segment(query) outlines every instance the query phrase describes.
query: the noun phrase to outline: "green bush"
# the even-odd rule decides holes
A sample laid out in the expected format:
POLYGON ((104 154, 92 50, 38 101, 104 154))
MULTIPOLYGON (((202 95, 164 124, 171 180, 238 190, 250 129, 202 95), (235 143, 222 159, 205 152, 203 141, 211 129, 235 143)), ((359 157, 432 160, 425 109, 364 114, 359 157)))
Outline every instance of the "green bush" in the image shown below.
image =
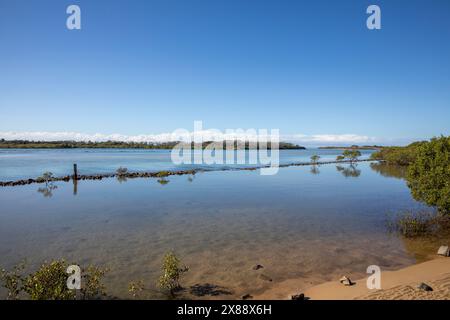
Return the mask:
POLYGON ((414 142, 407 146, 403 147, 385 147, 376 152, 372 153, 371 159, 378 160, 384 160, 390 164, 394 164, 404 166, 406 166, 414 162, 417 157, 417 153, 420 146, 427 143, 422 141, 420 142, 414 142))
POLYGON ((348 149, 344 150, 342 155, 343 157, 348 159, 352 162, 357 160, 360 155, 361 157, 361 152, 358 150, 353 150, 348 149))
POLYGON ((41 176, 36 179, 41 182, 45 182, 47 184, 51 184, 54 177, 52 172, 44 172, 41 176))
POLYGON ((32 300, 64 300, 87 299, 97 299, 107 294, 106 293, 102 284, 102 279, 107 271, 94 266, 90 266, 85 270, 82 271, 81 278, 82 287, 78 295, 76 290, 68 289, 67 284, 67 280, 69 276, 67 272, 68 264, 63 260, 56 260, 49 263, 42 264, 38 270, 28 275, 21 274, 24 269, 24 263, 14 267, 12 271, 2 270, 0 274, 0 278, 2 285, 8 292, 7 299, 18 299, 22 296, 32 300))
POLYGON ((447 234, 450 230, 450 217, 448 216, 437 215, 435 212, 421 210, 423 211, 407 211, 396 215, 390 218, 387 225, 389 230, 392 232, 396 232, 407 238, 424 237, 438 236, 447 234))
POLYGON ((450 137, 442 137, 438 138, 433 138, 430 142, 420 144, 417 149, 416 154, 416 158, 414 162, 409 165, 407 172, 407 181, 412 193, 413 197, 417 200, 425 202, 427 205, 436 206, 441 213, 450 213, 450 137))
POLYGON ((44 264, 34 273, 28 276, 25 281, 25 291, 32 300, 72 300, 76 298, 76 292, 67 288, 67 282, 68 274, 66 273, 67 265, 63 259, 59 261, 54 261, 48 264, 44 264))
POLYGON ((86 269, 82 271, 82 284, 80 292, 81 292, 81 298, 87 300, 99 299, 107 295, 105 287, 102 282, 105 275, 108 271, 108 269, 103 269, 99 267, 93 265, 89 265, 86 269))
POLYGON ((24 280, 22 274, 22 272, 25 267, 25 263, 23 262, 15 266, 14 266, 12 272, 4 269, 0 270, 0 281, 2 285, 7 291, 7 300, 16 300, 20 298, 20 294, 24 289, 24 280))
POLYGON ((144 282, 141 280, 137 281, 134 281, 129 283, 128 288, 129 293, 134 297, 132 298, 139 298, 140 294, 145 290, 144 282))
POLYGON ((179 281, 182 274, 188 271, 187 267, 180 268, 180 261, 176 255, 171 251, 164 256, 162 268, 162 274, 160 277, 158 284, 159 287, 164 290, 167 290, 172 297, 177 289, 181 288, 179 281))
POLYGON ((310 158, 312 163, 315 163, 313 164, 317 163, 320 158, 320 156, 318 155, 312 155, 310 158))
POLYGON ((169 171, 161 171, 157 173, 156 172, 155 177, 157 177, 162 178, 167 177, 171 174, 170 173, 169 171))

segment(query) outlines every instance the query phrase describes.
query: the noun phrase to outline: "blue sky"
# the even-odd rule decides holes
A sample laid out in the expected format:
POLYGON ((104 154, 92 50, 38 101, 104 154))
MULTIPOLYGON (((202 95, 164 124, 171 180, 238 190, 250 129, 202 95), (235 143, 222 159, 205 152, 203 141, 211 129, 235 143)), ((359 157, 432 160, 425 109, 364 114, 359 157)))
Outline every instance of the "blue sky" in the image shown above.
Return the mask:
POLYGON ((193 129, 193 120, 202 120, 205 128, 279 128, 282 135, 290 136, 301 134, 320 144, 320 136, 344 143, 343 135, 354 135, 356 142, 400 143, 450 133, 450 0, 420 1, 362 1, 176 0, 87 1, 45 0, 40 1, 0 0, 0 136, 22 133, 25 137, 37 132, 44 136, 49 132, 96 134, 120 134, 127 136, 170 132, 178 128, 193 129), (71 4, 79 4, 82 14, 82 30, 71 31, 66 28, 66 7, 71 4), (366 8, 371 4, 380 5, 382 13, 382 29, 373 31, 366 29, 366 8))

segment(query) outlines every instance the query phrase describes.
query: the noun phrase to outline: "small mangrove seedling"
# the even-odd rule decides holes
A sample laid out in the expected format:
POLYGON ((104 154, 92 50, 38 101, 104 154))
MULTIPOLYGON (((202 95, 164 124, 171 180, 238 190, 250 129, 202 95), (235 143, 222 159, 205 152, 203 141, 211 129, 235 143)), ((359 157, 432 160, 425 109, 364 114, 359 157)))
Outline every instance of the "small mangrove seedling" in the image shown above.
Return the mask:
POLYGON ((128 169, 124 167, 119 167, 116 171, 116 178, 120 183, 128 181, 127 180, 126 174, 128 173, 128 169))
POLYGON ((51 172, 44 172, 42 176, 38 178, 38 181, 43 182, 45 182, 45 187, 41 188, 38 188, 38 192, 43 194, 45 198, 46 197, 52 197, 53 193, 53 190, 57 189, 57 187, 53 182, 53 173, 51 172))
POLYGON ((42 181, 40 182, 45 182, 47 185, 51 183, 53 178, 54 178, 52 172, 45 172, 36 180, 42 181))
POLYGON ((170 174, 170 172, 168 171, 161 171, 157 173, 156 173, 155 177, 164 178, 164 177, 168 177, 170 174))
POLYGON ((171 297, 174 297, 175 292, 181 288, 180 282, 179 281, 182 274, 188 271, 188 267, 184 266, 185 267, 180 267, 180 261, 178 257, 171 251, 165 254, 163 261, 162 270, 162 274, 158 282, 158 287, 162 289, 167 291, 171 297))
POLYGON ((144 282, 141 280, 137 281, 133 281, 129 283, 128 288, 129 293, 134 297, 132 298, 139 298, 140 293, 145 289, 144 282))
POLYGON ((317 163, 320 158, 320 156, 318 155, 312 155, 310 158, 312 163, 314 164, 318 164, 317 163))
POLYGON ((119 176, 123 176, 127 174, 128 173, 128 169, 124 167, 119 167, 116 171, 116 175, 119 176))
POLYGON ((13 267, 11 271, 4 269, 0 270, 0 282, 7 292, 6 300, 17 300, 20 298, 20 294, 24 289, 24 285, 25 279, 22 273, 25 267, 25 263, 23 262, 13 267))

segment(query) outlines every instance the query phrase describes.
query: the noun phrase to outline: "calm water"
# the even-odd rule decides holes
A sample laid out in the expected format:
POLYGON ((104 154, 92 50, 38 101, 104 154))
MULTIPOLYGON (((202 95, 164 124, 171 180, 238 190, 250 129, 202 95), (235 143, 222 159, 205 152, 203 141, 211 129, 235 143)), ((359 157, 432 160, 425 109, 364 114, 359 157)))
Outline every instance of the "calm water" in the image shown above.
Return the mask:
MULTIPOLYGON (((48 170, 56 176, 72 174, 73 163, 77 163, 79 174, 114 173, 118 167, 125 167, 132 171, 153 171, 190 169, 194 167, 216 168, 229 167, 234 165, 220 165, 210 166, 188 165, 175 166, 171 161, 170 150, 141 150, 119 149, 59 149, 53 150, 42 149, 34 150, 12 149, 0 149, 0 181, 16 180, 26 178, 35 178, 40 176, 48 170)), ((280 164, 286 163, 310 161, 310 156, 314 154, 320 155, 322 160, 334 160, 337 155, 341 154, 342 150, 307 149, 309 150, 280 150, 280 164)), ((362 151, 362 159, 368 157, 372 151, 362 151)))
MULTIPOLYGON (((143 280, 150 289, 144 292, 144 298, 161 298, 155 287, 164 253, 172 248, 190 269, 181 282, 187 288, 185 294, 191 297, 211 298, 216 294, 223 298, 235 298, 247 293, 258 294, 284 280, 301 277, 314 283, 334 279, 344 274, 363 275, 368 265, 376 264, 385 269, 396 269, 416 262, 418 256, 415 245, 387 232, 385 224, 388 213, 414 208, 422 207, 412 199, 400 172, 368 163, 360 163, 356 167, 330 165, 281 168, 278 174, 273 176, 261 176, 258 171, 219 171, 199 173, 194 176, 171 176, 163 183, 154 178, 129 180, 120 182, 114 179, 99 181, 80 181, 75 188, 72 182, 55 183, 57 188, 49 190, 40 185, 0 188, 0 266, 9 268, 26 257, 31 268, 46 260, 62 258, 84 265, 91 263, 111 269, 106 278, 109 294, 128 299, 127 285, 131 281, 143 280), (218 286, 200 293, 192 289, 207 285, 218 286), (272 278, 272 283, 257 277, 262 272, 272 278), (251 270, 255 264, 262 264, 265 268, 261 271, 251 270)), ((162 156, 165 152, 136 152, 129 160, 117 153, 118 160, 111 166, 136 164, 136 169, 143 168, 148 162, 162 156)), ((42 153, 38 151, 30 156, 43 164, 34 170, 25 155, 22 160, 28 174, 47 168, 57 172, 52 166, 46 165, 42 153)), ((60 164, 60 170, 73 161, 71 150, 68 154, 51 151, 49 162, 60 164), (57 154, 61 154, 63 159, 57 160, 57 154)), ((93 157, 107 161, 102 151, 99 155, 76 152, 78 162, 91 163, 93 157)), ((303 153, 288 151, 282 156, 300 160, 307 156, 303 153)), ((11 168, 3 168, 7 160, 2 158, 2 174, 11 174, 11 168)))

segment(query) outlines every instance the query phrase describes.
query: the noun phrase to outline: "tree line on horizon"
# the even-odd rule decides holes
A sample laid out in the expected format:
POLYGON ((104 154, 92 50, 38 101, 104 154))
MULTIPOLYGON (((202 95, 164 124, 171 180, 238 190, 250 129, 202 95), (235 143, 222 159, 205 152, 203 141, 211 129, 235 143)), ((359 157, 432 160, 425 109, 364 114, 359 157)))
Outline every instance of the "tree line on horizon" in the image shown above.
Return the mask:
MULTIPOLYGON (((114 141, 104 141, 100 142, 86 141, 68 141, 64 140, 60 141, 40 141, 18 140, 10 140, 0 139, 0 148, 15 149, 65 149, 88 148, 119 149, 171 149, 181 143, 177 141, 171 142, 136 142, 114 141)), ((259 149, 260 143, 252 143, 245 141, 234 140, 234 141, 228 141, 228 145, 232 142, 233 149, 259 149)), ((279 142, 278 149, 282 150, 285 149, 306 149, 305 147, 295 144, 287 142, 279 142)), ((222 142, 223 149, 226 149, 227 145, 227 141, 216 142, 212 141, 206 141, 201 144, 203 149, 213 143, 219 147, 222 142)), ((272 149, 270 140, 267 144, 267 149, 272 149)), ((192 141, 191 148, 197 147, 192 141)), ((185 146, 190 144, 188 142, 185 146)))

